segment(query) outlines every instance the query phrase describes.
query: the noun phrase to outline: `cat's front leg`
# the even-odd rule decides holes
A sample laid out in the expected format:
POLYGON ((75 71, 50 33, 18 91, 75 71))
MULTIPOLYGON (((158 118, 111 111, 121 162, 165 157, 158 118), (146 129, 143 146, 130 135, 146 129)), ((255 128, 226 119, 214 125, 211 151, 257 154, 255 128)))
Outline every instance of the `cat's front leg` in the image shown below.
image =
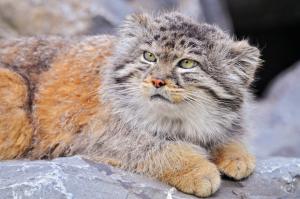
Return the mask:
POLYGON ((132 134, 123 138, 122 135, 114 136, 103 141, 99 149, 94 149, 92 155, 90 152, 90 157, 95 160, 100 162, 104 162, 123 169, 155 178, 177 188, 180 191, 202 197, 207 197, 217 191, 220 185, 220 174, 216 166, 206 158, 204 150, 199 147, 187 143, 177 142, 172 142, 164 141, 145 135, 140 134, 136 136, 132 134))
POLYGON ((163 149, 163 153, 157 154, 157 158, 163 160, 167 160, 167 162, 163 164, 162 171, 157 178, 167 183, 186 193, 193 194, 200 197, 206 197, 211 195, 217 191, 220 185, 220 174, 216 166, 208 160, 204 154, 197 150, 187 144, 170 144, 163 149))
POLYGON ((239 180, 247 177, 254 171, 255 167, 255 158, 251 153, 250 154, 243 143, 237 141, 233 141, 213 149, 211 153, 213 162, 216 164, 221 173, 236 180, 239 180))

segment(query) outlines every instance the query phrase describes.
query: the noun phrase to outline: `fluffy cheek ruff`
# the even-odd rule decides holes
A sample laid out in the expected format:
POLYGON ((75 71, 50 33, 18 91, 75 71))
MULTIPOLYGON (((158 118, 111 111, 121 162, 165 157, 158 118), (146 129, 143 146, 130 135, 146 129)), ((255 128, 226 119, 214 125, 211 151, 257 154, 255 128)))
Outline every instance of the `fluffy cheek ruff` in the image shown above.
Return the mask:
POLYGON ((115 91, 110 92, 111 98, 113 105, 113 111, 120 116, 124 122, 130 125, 134 129, 148 132, 153 135, 158 136, 163 139, 182 140, 199 144, 205 147, 214 144, 218 144, 227 141, 233 133, 232 126, 235 121, 239 120, 239 113, 230 111, 218 106, 218 103, 214 101, 203 91, 198 91, 201 98, 198 102, 192 102, 170 103, 160 99, 154 100, 149 100, 149 91, 146 92, 148 98, 145 97, 145 90, 141 87, 135 90, 135 92, 125 96, 117 95, 115 91))

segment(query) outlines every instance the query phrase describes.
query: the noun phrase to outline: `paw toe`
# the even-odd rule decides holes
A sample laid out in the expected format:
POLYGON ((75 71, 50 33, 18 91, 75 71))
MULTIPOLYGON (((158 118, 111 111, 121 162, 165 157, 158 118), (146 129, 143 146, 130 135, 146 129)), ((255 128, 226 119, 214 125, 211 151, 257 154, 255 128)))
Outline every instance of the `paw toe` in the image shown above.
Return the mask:
POLYGON ((255 167, 255 162, 254 158, 246 157, 248 158, 243 157, 245 158, 234 158, 223 161, 219 164, 218 165, 219 169, 221 172, 229 177, 231 177, 234 179, 239 180, 249 176, 253 171, 255 167))

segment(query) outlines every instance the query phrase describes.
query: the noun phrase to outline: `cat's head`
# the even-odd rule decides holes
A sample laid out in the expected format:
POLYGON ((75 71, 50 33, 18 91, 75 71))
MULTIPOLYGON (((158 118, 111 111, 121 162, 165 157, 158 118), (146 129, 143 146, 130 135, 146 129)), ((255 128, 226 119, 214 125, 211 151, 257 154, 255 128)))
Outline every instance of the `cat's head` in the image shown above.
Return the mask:
POLYGON ((105 90, 107 97, 115 106, 116 110, 132 116, 127 116, 128 118, 151 117, 170 117, 178 118, 187 116, 187 110, 196 110, 204 115, 225 116, 218 113, 227 112, 236 112, 240 109, 249 86, 253 80, 255 71, 260 64, 260 54, 258 49, 249 45, 247 41, 236 41, 217 27, 203 23, 199 24, 178 13, 167 13, 157 17, 137 14, 129 16, 121 28, 115 54, 105 75, 105 90))

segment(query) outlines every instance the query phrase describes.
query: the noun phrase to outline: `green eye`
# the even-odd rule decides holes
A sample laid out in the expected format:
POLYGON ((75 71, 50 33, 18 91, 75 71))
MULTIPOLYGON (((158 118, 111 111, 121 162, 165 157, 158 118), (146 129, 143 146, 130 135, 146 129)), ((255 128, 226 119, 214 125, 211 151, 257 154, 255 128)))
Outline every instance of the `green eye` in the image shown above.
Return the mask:
POLYGON ((198 65, 198 62, 195 61, 190 59, 184 59, 180 61, 178 66, 185 69, 189 69, 193 68, 198 65))
POLYGON ((145 51, 143 55, 145 60, 151 62, 156 62, 157 59, 156 58, 154 54, 150 52, 145 51))

